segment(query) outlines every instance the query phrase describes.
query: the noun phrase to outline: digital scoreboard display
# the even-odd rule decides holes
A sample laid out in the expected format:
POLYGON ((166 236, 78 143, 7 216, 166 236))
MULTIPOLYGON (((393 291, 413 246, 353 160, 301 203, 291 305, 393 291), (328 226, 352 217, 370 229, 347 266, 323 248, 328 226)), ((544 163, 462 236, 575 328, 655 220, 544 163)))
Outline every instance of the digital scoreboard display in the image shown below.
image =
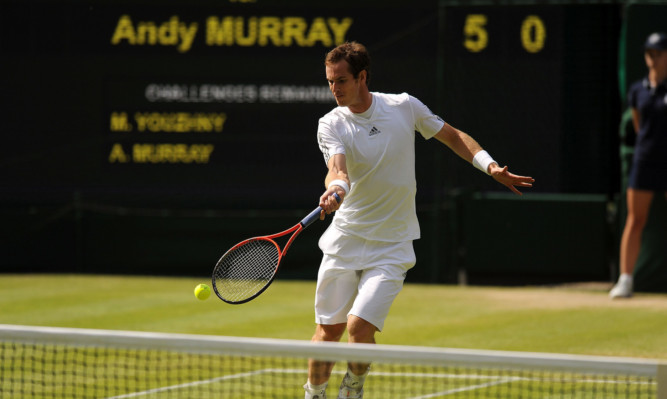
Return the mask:
MULTIPOLYGON (((532 191, 558 193, 608 193, 617 190, 614 163, 618 153, 619 97, 617 87, 617 52, 620 15, 618 6, 611 4, 582 5, 578 4, 524 5, 510 6, 445 6, 444 16, 443 65, 443 118, 469 132, 502 164, 507 164, 514 173, 533 176, 537 181, 532 191)), ((457 187, 469 185, 477 171, 462 168, 452 177, 450 184, 457 187)), ((485 190, 492 190, 495 183, 489 181, 477 186, 485 190)))
MULTIPOLYGON (((617 2, 564 2, 421 0, 411 2, 387 0, 320 2, 308 0, 3 0, 0 4, 0 32, 2 116, 0 120, 0 188, 7 270, 85 271, 143 273, 206 273, 223 249, 260 230, 277 231, 312 209, 322 192, 326 167, 316 139, 317 120, 336 106, 325 79, 324 57, 331 48, 347 40, 365 43, 372 57, 371 91, 412 94, 450 124, 470 134, 499 162, 514 172, 537 179, 530 193, 578 194, 558 197, 577 202, 586 194, 619 193, 618 136, 621 107, 618 77, 619 47, 624 5, 617 2)), ((417 207, 424 238, 415 242, 415 250, 430 267, 416 268, 410 278, 434 282, 456 274, 463 247, 473 270, 469 230, 482 217, 460 192, 509 192, 506 188, 463 161, 442 144, 416 136, 417 207)), ((528 195, 522 199, 520 220, 540 219, 543 231, 558 231, 559 219, 544 225, 543 210, 569 207, 544 208, 528 195)), ((311 278, 319 258, 317 251, 292 252, 290 272, 311 278)), ((511 215, 514 207, 489 199, 494 215, 511 215)), ((585 269, 597 268, 606 256, 594 250, 585 269)), ((607 220, 598 220, 580 231, 605 231, 607 220)), ((312 230, 302 245, 315 249, 319 233, 312 230)), ((646 36, 628 28, 627 34, 640 41, 646 36)), ((535 265, 512 261, 515 272, 522 265, 535 265)), ((551 258, 539 265, 554 265, 551 258)), ((499 228, 513 229, 500 221, 499 228)), ((325 222, 311 228, 325 229, 325 222)))
MULTIPOLYGON (((63 1, 4 1, 0 7, 3 101, 6 113, 2 119, 3 144, 0 148, 4 172, 0 190, 6 199, 70 200, 74 191, 87 199, 126 204, 233 207, 267 206, 309 208, 321 192, 326 168, 315 139, 318 119, 335 106, 325 80, 323 58, 330 49, 343 41, 358 40, 369 48, 373 61, 371 90, 393 93, 407 92, 419 98, 446 121, 475 137, 495 158, 516 173, 532 175, 538 181, 533 191, 564 193, 606 193, 613 185, 610 172, 620 111, 615 76, 619 18, 617 4, 470 6, 457 2, 341 2, 326 6, 303 1, 97 2, 63 1)), ((419 196, 444 188, 471 186, 484 190, 505 190, 446 151, 441 145, 417 139, 419 196), (440 181, 420 172, 432 168, 436 157, 446 160, 440 181)))
POLYGON ((430 4, 379 7, 375 4, 323 6, 308 2, 234 1, 210 2, 160 2, 147 0, 135 2, 31 1, 2 2, 3 89, 7 114, 2 123, 4 142, 1 150, 6 172, 1 188, 5 197, 69 199, 74 190, 86 198, 122 203, 231 207, 274 206, 311 207, 322 191, 326 167, 315 140, 318 119, 336 106, 325 79, 323 58, 332 47, 349 40, 358 40, 368 47, 378 70, 376 91, 408 91, 433 104, 436 90, 432 83, 436 65, 437 19, 430 4), (397 68, 406 70, 408 65, 416 71, 397 75, 397 68))

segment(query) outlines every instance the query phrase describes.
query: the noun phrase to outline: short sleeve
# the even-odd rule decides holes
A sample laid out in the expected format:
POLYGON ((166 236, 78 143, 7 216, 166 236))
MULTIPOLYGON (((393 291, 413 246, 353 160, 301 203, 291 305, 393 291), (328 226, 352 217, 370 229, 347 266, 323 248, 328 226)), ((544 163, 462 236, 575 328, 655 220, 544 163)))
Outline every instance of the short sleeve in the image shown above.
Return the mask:
POLYGON ((340 138, 326 121, 320 120, 319 122, 317 135, 319 147, 324 157, 325 162, 327 165, 331 157, 336 154, 345 154, 345 148, 340 138))
POLYGON ((419 132, 426 140, 434 136, 441 130, 445 123, 443 119, 436 115, 425 105, 421 101, 415 97, 409 95, 409 99, 415 119, 415 130, 419 132))

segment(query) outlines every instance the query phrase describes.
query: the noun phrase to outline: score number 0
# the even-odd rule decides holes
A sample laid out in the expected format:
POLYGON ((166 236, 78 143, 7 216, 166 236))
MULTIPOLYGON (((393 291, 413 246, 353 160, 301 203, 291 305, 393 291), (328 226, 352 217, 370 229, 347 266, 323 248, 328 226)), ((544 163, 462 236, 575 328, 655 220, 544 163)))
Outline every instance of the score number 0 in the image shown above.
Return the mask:
MULTIPOLYGON (((487 16, 483 14, 471 14, 466 17, 464 28, 464 47, 471 52, 479 52, 485 49, 488 44, 488 33, 485 27, 487 23, 487 16)), ((530 53, 536 53, 540 51, 544 48, 546 37, 546 28, 541 18, 536 15, 528 15, 523 21, 521 26, 520 37, 523 48, 530 53)))

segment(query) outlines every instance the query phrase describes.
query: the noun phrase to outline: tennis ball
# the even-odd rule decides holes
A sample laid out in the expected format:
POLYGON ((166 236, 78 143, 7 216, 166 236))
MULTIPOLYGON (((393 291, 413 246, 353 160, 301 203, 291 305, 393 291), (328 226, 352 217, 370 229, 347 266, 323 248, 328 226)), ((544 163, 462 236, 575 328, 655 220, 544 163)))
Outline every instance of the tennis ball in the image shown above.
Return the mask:
POLYGON ((194 295, 200 300, 205 300, 210 296, 211 292, 211 290, 209 286, 205 284, 200 284, 195 287, 194 291, 194 295))

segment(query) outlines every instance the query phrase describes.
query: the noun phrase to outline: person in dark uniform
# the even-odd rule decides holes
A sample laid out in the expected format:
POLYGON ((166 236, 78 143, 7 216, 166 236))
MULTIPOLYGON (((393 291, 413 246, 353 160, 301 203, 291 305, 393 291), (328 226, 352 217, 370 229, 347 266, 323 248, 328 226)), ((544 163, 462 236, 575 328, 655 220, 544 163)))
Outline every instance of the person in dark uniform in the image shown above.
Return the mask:
POLYGON ((663 33, 653 33, 648 37, 644 46, 644 56, 649 75, 631 86, 628 95, 628 101, 631 108, 634 129, 637 134, 634 156, 630 172, 627 193, 628 212, 620 248, 620 266, 621 274, 617 283, 610 292, 610 298, 624 298, 631 297, 633 292, 633 271, 641 248, 641 235, 649 215, 649 211, 654 195, 667 195, 667 35, 663 33))

